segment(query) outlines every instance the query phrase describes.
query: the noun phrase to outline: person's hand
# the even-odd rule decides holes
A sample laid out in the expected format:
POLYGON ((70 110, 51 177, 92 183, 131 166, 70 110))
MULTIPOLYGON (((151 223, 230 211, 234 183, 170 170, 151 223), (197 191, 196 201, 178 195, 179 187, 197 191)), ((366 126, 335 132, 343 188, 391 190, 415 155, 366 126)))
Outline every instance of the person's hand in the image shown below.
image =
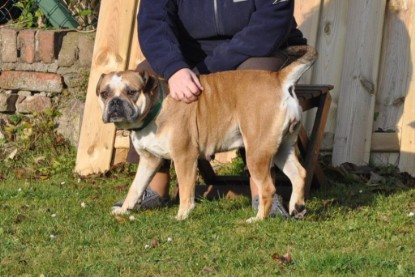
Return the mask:
POLYGON ((179 70, 170 77, 168 81, 170 91, 170 95, 175 99, 179 101, 182 101, 186 103, 190 103, 197 100, 203 89, 198 77, 193 71, 188 68, 184 68, 179 70))

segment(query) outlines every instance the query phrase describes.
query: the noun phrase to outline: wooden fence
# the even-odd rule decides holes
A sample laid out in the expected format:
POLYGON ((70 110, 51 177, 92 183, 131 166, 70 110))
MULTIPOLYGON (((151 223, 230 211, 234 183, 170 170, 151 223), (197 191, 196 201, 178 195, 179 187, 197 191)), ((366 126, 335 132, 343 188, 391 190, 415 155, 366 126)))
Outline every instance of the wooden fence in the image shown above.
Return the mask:
MULTIPOLYGON (((415 175, 415 106, 415 75, 412 69, 415 58, 415 1, 405 0, 347 0, 326 0, 296 1, 296 14, 300 27, 309 39, 310 44, 316 45, 320 53, 319 59, 308 76, 304 81, 308 83, 331 83, 336 87, 332 92, 333 101, 329 118, 326 128, 323 149, 332 151, 332 161, 335 166, 347 161, 359 164, 365 164, 369 162, 398 165, 401 170, 415 175)), ((307 115, 307 121, 312 120, 312 115, 307 115)))
MULTIPOLYGON (((308 39, 310 45, 315 45, 320 53, 319 59, 312 69, 302 78, 301 83, 312 84, 331 84, 336 87, 332 92, 333 101, 322 147, 326 151, 331 151, 333 164, 338 165, 344 162, 352 162, 356 164, 366 164, 370 162, 397 165, 402 170, 415 176, 415 74, 412 68, 415 61, 415 0, 297 0, 295 15, 300 28, 308 39)), ((135 17, 139 1, 102 0, 84 116, 75 171, 83 175, 104 171, 108 169, 111 163, 124 159, 129 140, 122 131, 116 132, 114 125, 103 125, 94 90, 100 73, 114 70, 133 69, 143 58, 138 44, 135 17)), ((305 126, 311 126, 314 114, 308 113, 305 118, 305 126)))

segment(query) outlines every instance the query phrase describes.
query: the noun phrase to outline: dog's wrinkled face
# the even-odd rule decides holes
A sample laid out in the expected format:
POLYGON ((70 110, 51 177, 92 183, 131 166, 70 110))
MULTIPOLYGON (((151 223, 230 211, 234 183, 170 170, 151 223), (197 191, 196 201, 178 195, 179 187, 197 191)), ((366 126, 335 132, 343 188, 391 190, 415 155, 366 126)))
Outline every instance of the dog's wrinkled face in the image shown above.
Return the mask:
POLYGON ((124 71, 122 72, 114 72, 102 75, 98 83, 96 92, 99 98, 99 102, 103 113, 102 117, 105 124, 111 122, 117 125, 123 125, 135 122, 145 110, 150 101, 148 93, 153 87, 148 85, 154 81, 146 72, 124 71))

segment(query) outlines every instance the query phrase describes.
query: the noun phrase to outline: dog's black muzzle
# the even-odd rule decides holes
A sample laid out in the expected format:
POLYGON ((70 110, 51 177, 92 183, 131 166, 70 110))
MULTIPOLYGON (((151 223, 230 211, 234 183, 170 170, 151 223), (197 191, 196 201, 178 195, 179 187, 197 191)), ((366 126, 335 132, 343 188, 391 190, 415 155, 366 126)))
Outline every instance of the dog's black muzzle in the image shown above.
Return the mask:
POLYGON ((116 122, 120 121, 125 120, 126 116, 125 117, 125 112, 124 105, 122 100, 118 98, 113 98, 108 104, 108 113, 109 121, 112 122, 116 122))

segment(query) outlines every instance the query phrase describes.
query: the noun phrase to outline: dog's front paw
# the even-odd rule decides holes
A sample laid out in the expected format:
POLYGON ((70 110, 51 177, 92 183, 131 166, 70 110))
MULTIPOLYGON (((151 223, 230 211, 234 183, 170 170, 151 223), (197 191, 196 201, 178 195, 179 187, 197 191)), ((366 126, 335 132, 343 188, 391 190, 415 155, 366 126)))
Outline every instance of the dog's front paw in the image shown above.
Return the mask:
POLYGON ((264 220, 264 217, 260 216, 256 215, 258 216, 252 217, 246 220, 246 222, 250 224, 253 223, 258 222, 264 220))
POLYGON ((175 220, 181 221, 187 219, 192 210, 196 207, 195 206, 194 202, 189 203, 181 204, 180 204, 178 212, 175 218, 177 219, 175 220))
POLYGON ((175 218, 176 220, 181 221, 187 219, 190 213, 191 209, 179 209, 178 213, 175 218))
POLYGON ((248 219, 247 218, 246 223, 248 223, 250 224, 258 221, 260 220, 255 217, 252 217, 248 219))
POLYGON ((128 210, 121 207, 113 207, 112 210, 111 214, 112 213, 114 215, 122 215, 129 214, 129 211, 128 210))
POLYGON ((178 221, 182 221, 188 218, 190 211, 188 212, 181 212, 179 211, 175 218, 178 221))
POLYGON ((187 219, 188 216, 180 215, 176 215, 175 218, 177 221, 182 221, 186 219, 187 219))

